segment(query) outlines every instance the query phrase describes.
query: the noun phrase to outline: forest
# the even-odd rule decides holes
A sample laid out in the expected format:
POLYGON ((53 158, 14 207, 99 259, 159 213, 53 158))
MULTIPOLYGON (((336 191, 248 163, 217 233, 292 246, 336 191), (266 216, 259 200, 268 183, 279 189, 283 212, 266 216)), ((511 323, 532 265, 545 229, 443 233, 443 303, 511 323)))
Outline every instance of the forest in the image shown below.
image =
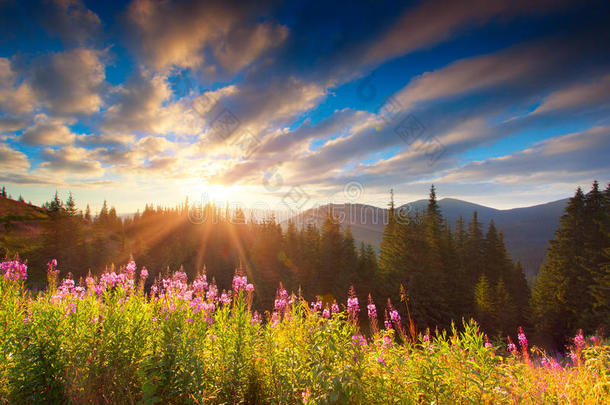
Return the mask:
MULTIPOLYGON (((405 303, 396 306, 418 331, 428 328, 448 329, 453 321, 475 318, 488 335, 498 338, 514 333, 520 325, 536 330, 535 339, 550 348, 562 348, 580 327, 590 334, 608 328, 610 317, 610 187, 601 191, 596 181, 586 194, 579 188, 568 204, 538 277, 529 286, 519 262, 513 262, 504 245, 502 231, 492 223, 479 223, 476 211, 468 218, 449 224, 438 207, 435 187, 431 186, 427 208, 422 212, 408 212, 396 209, 392 196, 388 218, 379 252, 373 246, 355 241, 348 226, 344 229, 330 211, 320 228, 311 223, 298 228, 294 222, 278 223, 272 214, 260 221, 238 209, 232 210, 209 203, 204 206, 191 205, 188 200, 173 208, 146 206, 143 211, 123 218, 105 202, 99 212, 93 214, 89 208, 78 210, 72 194, 63 202, 56 193, 53 199, 42 206, 39 232, 27 238, 18 238, 12 230, 18 225, 19 217, 3 216, 4 231, 0 253, 8 258, 18 255, 30 265, 28 284, 34 288, 45 288, 45 264, 51 257, 56 259, 62 272, 69 273, 81 283, 88 274, 96 275, 132 258, 147 269, 149 286, 171 272, 181 269, 192 279, 203 272, 221 288, 230 289, 235 269, 241 269, 256 287, 253 306, 263 312, 273 306, 274 294, 280 283, 289 291, 300 291, 307 300, 319 297, 326 304, 346 301, 350 285, 363 303, 369 295, 377 302, 405 303)), ((2 199, 9 199, 3 188, 2 199)), ((16 203, 27 205, 21 197, 16 203)))

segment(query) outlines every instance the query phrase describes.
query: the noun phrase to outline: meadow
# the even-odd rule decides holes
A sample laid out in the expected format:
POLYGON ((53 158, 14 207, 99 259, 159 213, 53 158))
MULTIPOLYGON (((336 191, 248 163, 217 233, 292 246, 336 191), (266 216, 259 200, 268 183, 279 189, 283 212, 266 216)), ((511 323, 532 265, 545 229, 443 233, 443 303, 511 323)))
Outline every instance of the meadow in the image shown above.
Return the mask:
POLYGON ((520 330, 516 341, 490 341, 473 320, 463 321, 448 331, 416 331, 408 319, 402 319, 392 303, 359 302, 352 290, 346 303, 308 302, 278 286, 273 308, 261 315, 250 308, 255 288, 240 271, 235 274, 231 291, 222 291, 202 273, 192 281, 180 270, 150 282, 146 268, 138 268, 134 262, 80 282, 59 274, 56 260, 48 263, 48 286, 42 291, 26 290, 27 265, 17 259, 0 263, 0 403, 102 404, 166 403, 183 404, 227 403, 272 404, 387 404, 433 403, 437 404, 536 403, 606 404, 610 395, 610 343, 602 337, 576 334, 564 354, 549 355, 539 348, 528 346, 526 331, 520 330), (368 317, 367 326, 359 323, 368 317))

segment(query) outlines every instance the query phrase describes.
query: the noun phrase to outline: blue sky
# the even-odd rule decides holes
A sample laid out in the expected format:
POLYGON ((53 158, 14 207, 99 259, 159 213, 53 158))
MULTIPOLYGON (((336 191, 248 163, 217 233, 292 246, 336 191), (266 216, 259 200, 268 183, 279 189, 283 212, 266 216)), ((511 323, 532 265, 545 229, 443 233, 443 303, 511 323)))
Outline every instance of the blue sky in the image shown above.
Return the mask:
POLYGON ((297 210, 329 202, 367 203, 385 207, 392 188, 399 203, 424 198, 431 183, 436 184, 439 196, 460 198, 498 208, 526 206, 571 196, 577 186, 588 187, 595 178, 605 185, 610 179, 610 7, 607 2, 533 1, 293 2, 161 1, 98 2, 77 0, 0 2, 0 181, 11 194, 42 204, 57 190, 63 198, 72 191, 79 206, 100 207, 104 199, 121 212, 132 212, 146 204, 173 205, 187 196, 193 201, 212 200, 260 208, 297 210))

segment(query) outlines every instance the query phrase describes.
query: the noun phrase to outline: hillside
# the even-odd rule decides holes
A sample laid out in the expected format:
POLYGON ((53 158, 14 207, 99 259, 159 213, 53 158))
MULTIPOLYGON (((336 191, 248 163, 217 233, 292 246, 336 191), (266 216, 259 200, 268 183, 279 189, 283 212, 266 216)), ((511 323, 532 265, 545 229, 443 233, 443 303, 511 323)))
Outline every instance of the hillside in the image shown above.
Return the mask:
POLYGON ((0 254, 20 252, 18 253, 23 254, 29 252, 33 248, 32 244, 42 232, 44 223, 48 218, 47 211, 43 208, 30 204, 7 198, 0 198, 0 254))
MULTIPOLYGON (((453 198, 439 199, 439 206, 448 221, 452 226, 461 215, 467 223, 472 217, 472 213, 476 210, 480 221, 486 230, 486 225, 493 219, 498 228, 502 229, 506 246, 514 260, 519 260, 523 263, 525 273, 530 277, 535 275, 544 259, 547 245, 559 223, 559 219, 568 200, 564 199, 544 204, 521 208, 500 210, 453 198)), ((349 224, 355 239, 369 243, 378 248, 381 241, 384 227, 387 221, 387 209, 360 204, 331 204, 305 211, 292 219, 300 226, 311 222, 321 226, 328 209, 332 209, 333 213, 339 218, 343 228, 349 224)), ((398 209, 411 212, 422 212, 429 201, 422 199, 399 206, 398 209)))

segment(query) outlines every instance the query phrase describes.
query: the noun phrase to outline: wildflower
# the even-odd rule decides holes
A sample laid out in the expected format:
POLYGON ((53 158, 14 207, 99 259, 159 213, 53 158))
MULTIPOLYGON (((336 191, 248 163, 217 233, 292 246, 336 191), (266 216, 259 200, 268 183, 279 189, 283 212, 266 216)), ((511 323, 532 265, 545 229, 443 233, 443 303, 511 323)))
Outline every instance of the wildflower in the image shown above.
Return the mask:
POLYGON ((508 342, 507 351, 508 351, 515 355, 517 354, 517 348, 515 344, 512 341, 509 335, 508 338, 508 342))
POLYGON ((217 288, 215 284, 211 284, 206 294, 206 299, 209 301, 214 301, 216 297, 217 293, 217 288))
POLYGON ((318 297, 317 301, 315 301, 310 304, 313 310, 317 312, 318 311, 322 308, 322 302, 318 297))
POLYGON ((383 336, 382 341, 383 347, 384 349, 388 347, 390 347, 390 349, 393 345, 391 336, 386 334, 386 335, 383 336))
POLYGON ((351 318, 355 319, 360 309, 359 308, 359 304, 358 299, 355 294, 355 292, 353 286, 351 286, 349 291, 349 295, 347 301, 347 308, 348 316, 351 318))
POLYGON ((367 342, 366 338, 361 335, 355 335, 353 336, 352 337, 352 344, 357 347, 365 347, 367 346, 367 342))
POLYGON ((10 280, 18 281, 19 280, 27 280, 27 264, 23 263, 16 259, 12 261, 7 261, 0 263, 0 270, 4 271, 4 278, 10 280))
POLYGON ((66 317, 76 312, 76 304, 72 302, 69 302, 65 308, 65 315, 66 317))
POLYGON ((377 357, 376 361, 380 364, 384 365, 384 366, 386 365, 385 361, 383 357, 377 357))
POLYGON ((250 283, 248 283, 245 288, 245 289, 247 292, 251 292, 254 291, 254 285, 250 283))
POLYGON ((338 305, 339 304, 333 303, 331 307, 331 311, 333 314, 341 312, 340 311, 340 309, 338 305))
POLYGON ((585 346, 585 340, 584 338, 582 329, 579 329, 577 334, 574 338, 574 343, 577 348, 580 349, 585 346))
POLYGON ((208 287, 207 279, 205 274, 193 281, 192 287, 195 294, 200 293, 206 290, 208 287))
POLYGON ((140 279, 144 280, 148 278, 149 274, 148 270, 144 267, 141 270, 140 275, 140 279))
POLYGON ((285 308, 287 305, 287 301, 288 295, 286 290, 281 287, 281 285, 280 284, 280 288, 276 294, 276 298, 274 303, 274 307, 277 312, 282 312, 285 308))
POLYGON ((247 284, 247 277, 245 276, 241 276, 236 274, 233 279, 232 285, 233 287, 233 291, 237 292, 246 288, 247 284))
POLYGON ((261 319, 260 314, 256 311, 252 314, 251 323, 252 325, 259 324, 261 323, 261 319))
POLYGON ((520 345, 521 346, 523 350, 527 350, 528 344, 528 342, 526 336, 522 327, 519 327, 519 331, 518 338, 520 345))
POLYGON ((485 338, 485 342, 484 347, 489 349, 493 349, 493 347, 489 340, 488 336, 486 335, 483 337, 485 338))
POLYGON ((128 277, 132 278, 137 268, 136 264, 132 259, 127 265, 125 268, 125 272, 128 277))
POLYGON ((578 361, 578 357, 577 353, 576 353, 572 351, 570 353, 570 357, 573 363, 577 363, 578 361))
POLYGON ((331 314, 328 308, 328 307, 324 309, 322 314, 323 318, 329 319, 331 316, 331 314))
POLYGON ((385 316, 384 325, 386 330, 389 330, 393 328, 392 322, 389 317, 388 315, 388 311, 386 308, 385 312, 385 316))
POLYGON ((272 313, 271 322, 271 326, 275 327, 278 324, 279 320, 279 316, 278 312, 273 311, 275 312, 272 313))
POLYGON ((423 342, 426 343, 430 343, 430 331, 428 327, 426 330, 426 332, 423 337, 423 342))
POLYGON ((229 295, 227 293, 223 292, 219 300, 224 304, 229 304, 231 303, 231 299, 229 295))
POLYGON ((372 301, 370 294, 369 295, 369 303, 367 306, 368 313, 368 317, 372 320, 377 318, 377 314, 376 307, 372 301))
POLYGON ((301 393, 302 400, 304 403, 308 403, 309 400, 311 395, 309 388, 308 388, 301 393))

